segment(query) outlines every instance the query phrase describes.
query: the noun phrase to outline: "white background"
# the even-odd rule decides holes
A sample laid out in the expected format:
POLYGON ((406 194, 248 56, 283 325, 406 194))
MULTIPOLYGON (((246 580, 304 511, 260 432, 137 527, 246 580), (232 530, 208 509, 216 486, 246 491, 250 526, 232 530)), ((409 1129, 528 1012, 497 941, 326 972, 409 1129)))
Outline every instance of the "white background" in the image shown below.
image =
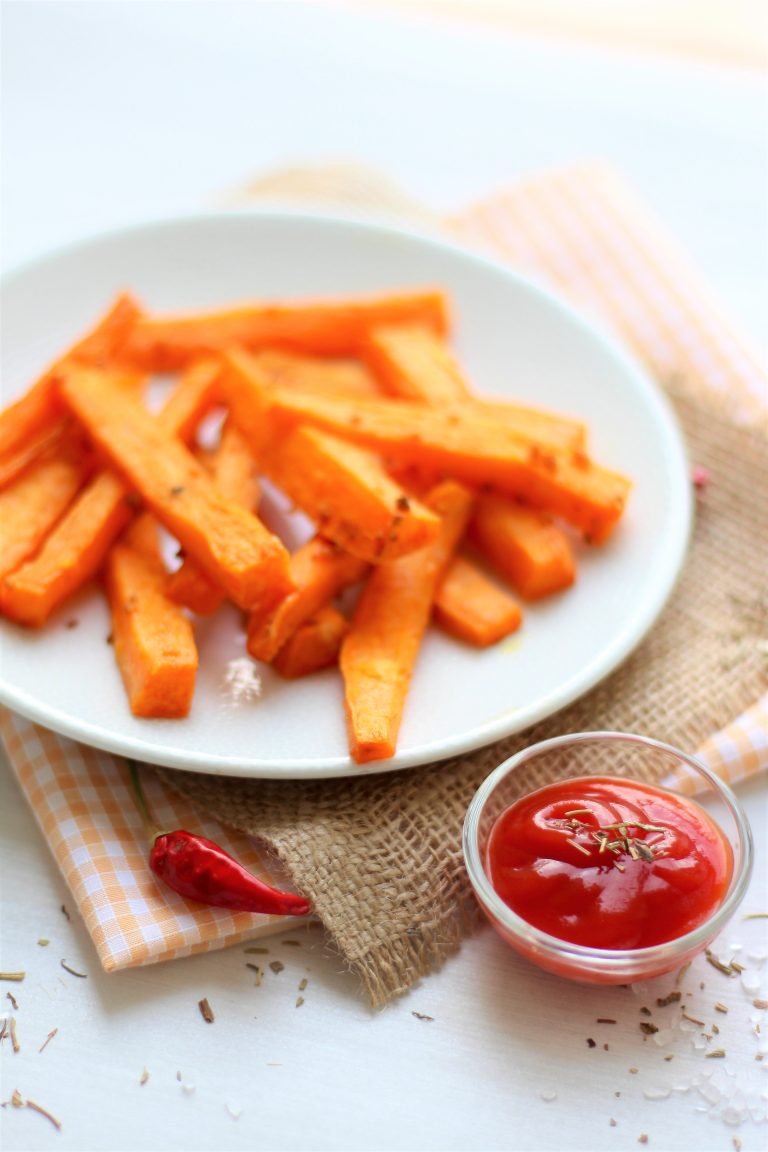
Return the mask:
MULTIPOLYGON (((6 268, 105 227, 219 203, 248 179, 283 163, 353 160, 376 166, 434 208, 452 210, 520 176, 589 156, 614 162, 671 224, 757 347, 766 348, 766 95, 756 73, 555 44, 323 4, 91 3, 3 4, 3 263, 6 268)), ((7 767, 1 777, 2 969, 27 969, 23 985, 0 985, 17 996, 20 1054, 2 1044, 2 1100, 16 1087, 62 1119, 61 1133, 29 1110, 0 1114, 5 1149, 443 1149, 631 1149, 646 1132, 650 1149, 730 1149, 736 1135, 747 1152, 765 1146, 765 1125, 728 1126, 710 1088, 647 1099, 709 1071, 726 1096, 740 1083, 753 1107, 765 1113, 768 1062, 753 1059, 767 1041, 755 1035, 754 995, 699 960, 685 980, 691 1015, 719 1023, 726 1060, 707 1062, 682 1033, 663 1049, 639 1032, 639 1006, 654 1006, 660 990, 583 989, 530 969, 487 930, 465 945, 458 957, 389 1009, 373 1015, 317 932, 290 934, 302 947, 267 944, 286 969, 255 988, 241 949, 105 978, 80 923, 67 923, 59 909, 68 895, 7 767), (217 1020, 207 1026, 196 1008, 199 997, 208 996, 217 1020), (89 976, 81 981, 60 969, 61 958, 89 976), (294 1007, 300 978, 308 978, 304 1005, 294 1007), (37 1050, 53 1027, 60 1030, 41 1055, 37 1050), (614 1026, 595 1024, 598 1015, 617 1018, 614 1026)), ((760 863, 744 911, 765 911, 766 789, 762 780, 740 789, 755 826, 760 863)), ((746 956, 765 951, 764 922, 735 919, 723 937, 746 956)))

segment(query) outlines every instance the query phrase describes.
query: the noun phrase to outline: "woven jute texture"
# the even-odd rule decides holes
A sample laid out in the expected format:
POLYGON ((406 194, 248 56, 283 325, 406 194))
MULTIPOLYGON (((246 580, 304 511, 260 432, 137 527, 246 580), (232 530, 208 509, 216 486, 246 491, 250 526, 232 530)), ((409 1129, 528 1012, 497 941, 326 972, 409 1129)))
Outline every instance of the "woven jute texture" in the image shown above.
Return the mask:
MULTIPOLYGON (((464 812, 478 784, 493 767, 522 747, 555 734, 594 729, 638 731, 690 751, 752 703, 768 683, 763 634, 767 607, 765 589, 765 542, 768 538, 768 501, 756 495, 768 491, 768 453, 761 433, 732 425, 713 405, 693 400, 680 380, 669 385, 693 460, 711 471, 712 482, 698 497, 694 537, 684 572, 664 613, 642 645, 610 678, 575 704, 529 730, 466 757, 411 771, 311 783, 240 780, 162 771, 164 780, 218 819, 264 840, 288 869, 299 889, 310 897, 334 947, 360 979, 372 1004, 378 1007, 442 963, 478 919, 462 860, 461 833, 464 812)), ((546 781, 529 775, 520 780, 521 790, 546 781)))

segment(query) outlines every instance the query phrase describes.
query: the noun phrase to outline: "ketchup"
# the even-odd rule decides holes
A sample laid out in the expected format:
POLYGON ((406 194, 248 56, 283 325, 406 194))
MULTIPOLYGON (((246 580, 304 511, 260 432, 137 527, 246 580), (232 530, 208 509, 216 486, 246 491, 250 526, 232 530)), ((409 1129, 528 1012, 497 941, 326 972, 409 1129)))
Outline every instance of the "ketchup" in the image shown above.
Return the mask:
POLYGON ((602 949, 621 950, 648 947, 679 938, 707 920, 723 901, 733 872, 733 852, 722 831, 700 805, 689 799, 640 782, 606 777, 583 777, 550 784, 518 800, 499 816, 488 839, 486 868, 495 891, 514 912, 532 926, 561 940, 602 949))

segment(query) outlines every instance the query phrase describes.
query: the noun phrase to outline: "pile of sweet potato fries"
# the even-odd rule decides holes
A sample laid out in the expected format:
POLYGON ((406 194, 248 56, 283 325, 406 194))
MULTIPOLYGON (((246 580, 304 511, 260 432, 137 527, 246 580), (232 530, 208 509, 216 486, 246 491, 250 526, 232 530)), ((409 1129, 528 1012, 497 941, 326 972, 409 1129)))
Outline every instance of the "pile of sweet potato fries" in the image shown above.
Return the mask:
POLYGON ((23 396, 0 413, 0 611, 13 622, 37 629, 86 581, 101 577, 112 615, 114 648, 132 712, 140 717, 185 717, 191 707, 198 661, 193 617, 215 612, 226 598, 247 614, 247 650, 290 678, 338 663, 343 678, 351 754, 358 763, 392 757, 417 653, 430 620, 468 644, 489 646, 520 627, 520 602, 564 591, 576 578, 571 537, 574 531, 595 545, 606 541, 621 516, 631 485, 625 477, 602 468, 587 455, 584 424, 555 414, 474 395, 447 343, 448 305, 443 291, 423 290, 384 296, 248 305, 217 313, 154 317, 124 294, 90 333, 58 359, 23 396), (265 477, 314 523, 316 534, 292 554, 258 516, 261 476, 265 477), (146 380, 157 373, 177 374, 160 412, 151 412, 143 400, 146 380), (162 560, 158 524, 178 541, 181 564, 171 573, 162 560), (220 433, 214 446, 198 444, 198 429, 213 411, 221 412, 220 433), (337 596, 355 584, 362 587, 350 620, 334 605, 337 596))

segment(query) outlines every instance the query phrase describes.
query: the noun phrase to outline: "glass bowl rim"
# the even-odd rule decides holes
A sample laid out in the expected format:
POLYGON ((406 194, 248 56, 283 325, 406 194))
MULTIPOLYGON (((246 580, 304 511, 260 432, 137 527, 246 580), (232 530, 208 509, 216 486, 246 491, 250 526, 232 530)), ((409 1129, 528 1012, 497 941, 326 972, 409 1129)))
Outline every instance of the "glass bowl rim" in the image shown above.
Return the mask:
POLYGON ((742 900, 750 879, 753 863, 753 843, 750 825, 740 802, 727 784, 699 759, 669 744, 639 734, 609 730, 594 730, 560 735, 529 745, 505 760, 486 777, 476 791, 466 812, 462 836, 464 858, 470 881, 482 905, 502 927, 515 937, 537 947, 542 953, 591 962, 596 969, 633 969, 642 964, 651 967, 653 963, 668 961, 671 953, 687 954, 703 945, 716 934, 742 900), (488 880, 480 854, 478 839, 480 817, 487 801, 496 786, 519 766, 537 755, 565 745, 609 740, 636 744, 674 757, 705 777, 726 805, 734 821, 742 852, 741 865, 735 870, 725 899, 705 922, 684 935, 656 945, 624 950, 599 948, 568 942, 536 928, 504 903, 488 880))

